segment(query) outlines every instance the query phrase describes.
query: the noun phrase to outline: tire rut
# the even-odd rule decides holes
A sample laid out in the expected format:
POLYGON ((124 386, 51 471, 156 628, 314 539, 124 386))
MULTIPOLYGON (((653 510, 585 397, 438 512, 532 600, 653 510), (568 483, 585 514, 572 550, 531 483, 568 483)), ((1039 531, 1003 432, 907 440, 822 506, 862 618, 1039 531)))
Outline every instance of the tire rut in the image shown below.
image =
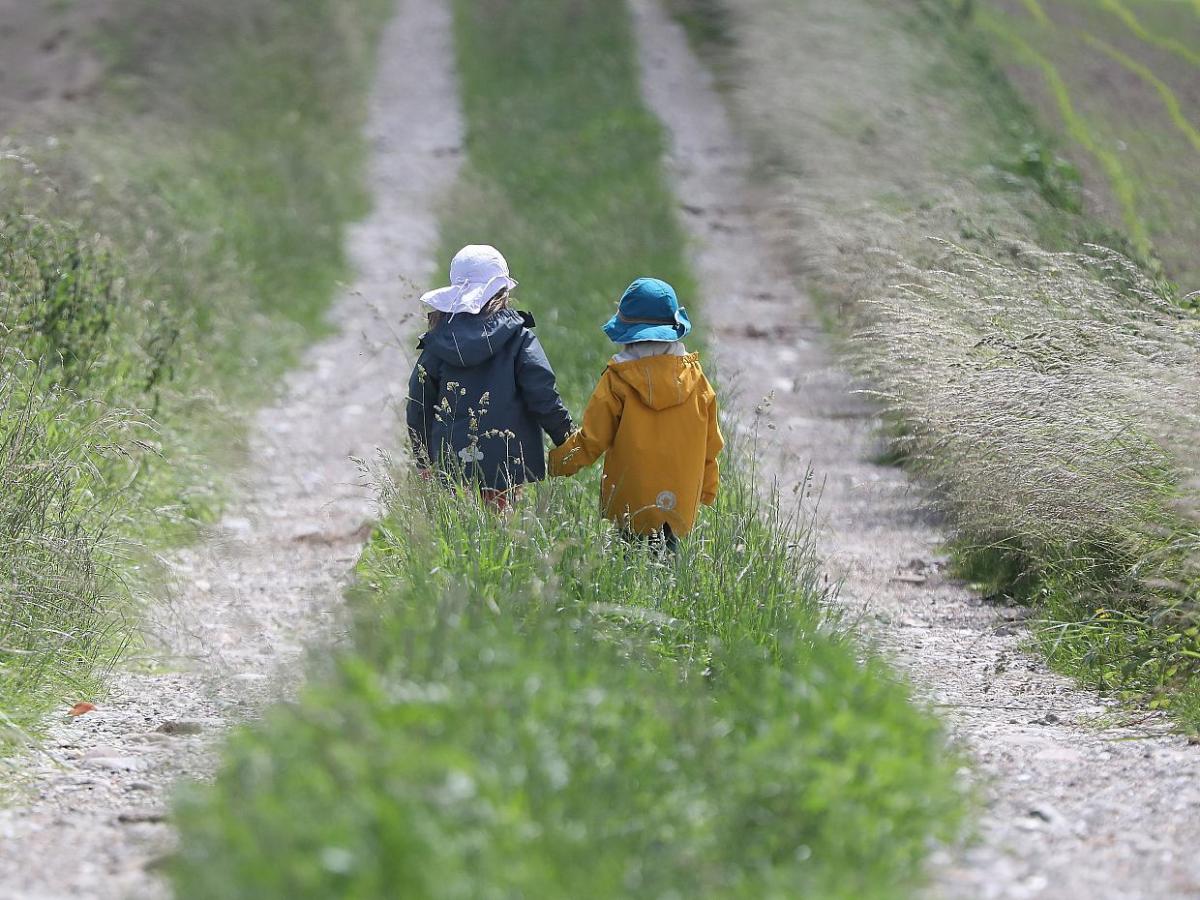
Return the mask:
POLYGON ((236 478, 237 500, 202 543, 170 556, 171 595, 147 613, 147 653, 122 664, 98 710, 68 721, 55 716, 38 752, 12 762, 19 784, 16 802, 0 813, 0 897, 158 897, 170 893, 153 865, 174 845, 168 806, 176 783, 208 776, 216 765, 215 743, 227 729, 295 691, 307 650, 336 641, 341 594, 367 534, 375 508, 351 457, 372 458, 378 448, 395 444, 398 428, 393 407, 406 396, 407 354, 399 342, 413 330, 404 322, 416 285, 425 282, 437 243, 437 204, 457 173, 462 138, 449 9, 437 0, 403 0, 382 41, 368 127, 374 212, 349 233, 349 247, 358 278, 329 313, 337 334, 312 347, 275 404, 257 414, 250 442, 250 466, 236 478))
POLYGON ((698 328, 712 328, 721 372, 751 428, 755 406, 772 393, 759 461, 787 497, 812 465, 821 495, 817 521, 819 546, 830 580, 842 584, 836 605, 912 680, 920 697, 938 711, 975 763, 972 776, 984 797, 977 842, 937 851, 931 864, 932 896, 972 898, 1057 898, 1192 897, 1200 895, 1200 861, 1190 848, 1200 830, 1200 787, 1193 775, 1197 754, 1183 738, 1165 733, 1165 724, 1149 727, 1112 725, 1127 717, 1117 706, 1047 670, 1043 660, 1024 651, 1029 639, 1021 609, 992 606, 944 573, 946 534, 926 510, 924 499, 899 469, 877 465, 876 414, 832 353, 815 306, 793 275, 794 238, 780 232, 770 184, 751 184, 754 163, 711 76, 689 48, 684 32, 654 0, 632 0, 640 46, 645 97, 671 136, 668 165, 674 180, 704 302, 698 328))

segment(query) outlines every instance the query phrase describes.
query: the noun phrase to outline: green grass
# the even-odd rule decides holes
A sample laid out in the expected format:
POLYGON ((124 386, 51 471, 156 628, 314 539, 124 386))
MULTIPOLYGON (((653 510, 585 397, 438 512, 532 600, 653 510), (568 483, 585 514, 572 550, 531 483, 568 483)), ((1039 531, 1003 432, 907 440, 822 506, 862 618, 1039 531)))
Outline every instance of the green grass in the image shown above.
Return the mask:
POLYGON ((136 479, 156 435, 150 423, 130 406, 158 389, 171 348, 171 318, 127 288, 124 269, 102 242, 67 226, 14 215, 0 222, 0 354, 5 375, 0 380, 0 444, 5 474, 0 496, 0 535, 7 600, 0 621, 0 705, 10 726, 25 726, 66 690, 85 696, 95 690, 94 671, 119 646, 124 631, 116 559, 129 553, 120 540, 133 521, 124 504, 141 493, 136 479))
MULTIPOLYGON (((469 497, 380 472, 389 514, 372 539, 350 596, 351 638, 293 704, 235 737, 214 785, 192 789, 178 808, 183 847, 171 867, 179 897, 578 896, 896 897, 918 885, 931 840, 955 837, 964 805, 939 723, 910 704, 906 687, 877 659, 869 657, 822 612, 809 536, 763 500, 745 446, 730 451, 724 494, 673 560, 624 547, 599 517, 596 479, 538 486, 507 521, 469 497)), ((631 277, 650 272, 672 279, 690 296, 682 239, 660 166, 664 134, 640 103, 627 11, 612 3, 535 0, 505 3, 457 2, 456 36, 468 130, 467 173, 442 226, 446 254, 468 240, 493 240, 508 254, 570 402, 578 408, 613 350, 598 329, 631 277)))
POLYGON ((1190 292, 1200 283, 1193 250, 1200 235, 1200 217, 1192 200, 1199 186, 1196 174, 1200 169, 1200 93, 1196 88, 1200 22, 1187 4, 1167 2, 1136 3, 1114 0, 1047 0, 1029 5, 1030 15, 1015 15, 996 0, 975 3, 974 23, 995 36, 990 48, 997 64, 1013 75, 1024 99, 1038 111, 1043 127, 1061 137, 1065 153, 1085 172, 1093 199, 1087 212, 1126 232, 1144 256, 1152 245, 1169 275, 1190 292))
POLYGON ((7 461, 0 496, 0 551, 8 595, 0 625, 0 708, 16 727, 34 728, 46 707, 98 696, 99 676, 136 630, 131 595, 154 588, 150 550, 189 537, 195 521, 212 517, 222 501, 221 467, 237 453, 240 409, 258 399, 320 325, 320 315, 344 269, 342 228, 366 207, 359 177, 364 150, 360 134, 374 35, 389 6, 382 0, 340 3, 321 0, 158 4, 120 0, 95 43, 103 47, 108 68, 97 97, 55 124, 53 141, 31 121, 14 157, 0 162, 0 346, 5 374, 0 383, 0 443, 7 461))
POLYGON ((1089 122, 1078 113, 1071 96, 1071 92, 1055 64, 1006 27, 1001 17, 981 12, 978 18, 984 28, 1012 45, 1015 52, 1021 60, 1040 69, 1048 89, 1054 98, 1068 136, 1098 161, 1108 179, 1110 187, 1120 206, 1122 223, 1139 254, 1150 255, 1150 238, 1137 206, 1136 190, 1119 156, 1101 144, 1095 136, 1089 122))

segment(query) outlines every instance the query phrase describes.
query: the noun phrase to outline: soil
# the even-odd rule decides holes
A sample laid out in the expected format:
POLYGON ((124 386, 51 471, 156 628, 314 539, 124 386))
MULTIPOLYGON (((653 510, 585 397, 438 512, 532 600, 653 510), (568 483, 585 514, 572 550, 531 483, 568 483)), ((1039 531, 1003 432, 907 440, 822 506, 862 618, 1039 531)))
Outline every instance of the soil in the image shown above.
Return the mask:
POLYGON ((821 498, 816 512, 820 550, 831 580, 842 585, 835 604, 914 684, 916 694, 939 713, 975 765, 968 777, 981 790, 984 806, 976 840, 937 851, 931 870, 931 896, 971 898, 1075 898, 1194 897, 1200 894, 1200 860, 1192 849, 1200 827, 1200 784, 1194 776, 1200 748, 1190 746, 1159 717, 1131 714, 1049 671, 1040 658, 1027 652, 1026 610, 989 602, 946 575, 945 534, 920 491, 900 470, 872 462, 880 457, 875 413, 831 350, 814 303, 791 274, 794 249, 769 240, 780 231, 767 190, 749 180, 755 164, 735 129, 712 78, 689 48, 684 33, 653 0, 634 0, 646 99, 668 128, 671 140, 669 165, 682 201, 680 215, 691 232, 703 312, 697 327, 713 329, 722 379, 751 428, 754 408, 771 393, 762 464, 773 470, 786 497, 812 467, 821 498))
POLYGON ((90 47, 89 37, 104 19, 110 4, 107 0, 90 0, 86 3, 65 4, 56 0, 0 0, 0 138, 13 121, 27 115, 43 121, 54 116, 59 107, 86 98, 95 88, 103 74, 103 64, 90 47))
MULTIPOLYGON (((437 239, 436 204, 456 175, 461 134, 448 9, 437 0, 406 0, 384 37, 368 130, 374 153, 370 178, 376 209, 349 237, 358 278, 330 312, 337 334, 313 347, 274 405, 258 414, 253 430, 249 468, 238 476, 238 501, 206 539, 170 559, 174 588, 147 625, 148 652, 114 675, 110 694, 83 716, 55 716, 39 746, 8 764, 19 776, 17 800, 0 813, 0 897, 162 897, 167 891, 155 865, 173 846, 168 806, 174 785, 212 772, 215 745, 227 728, 295 691, 307 649, 337 640, 340 596, 375 512, 353 457, 371 459, 379 448, 397 444, 395 405, 406 395, 409 324, 417 285, 428 282, 437 239)), ((7 28, 27 13, 26 0, 0 0, 0 28, 7 28)), ((61 90, 61 75, 35 82, 27 101, 61 90)))

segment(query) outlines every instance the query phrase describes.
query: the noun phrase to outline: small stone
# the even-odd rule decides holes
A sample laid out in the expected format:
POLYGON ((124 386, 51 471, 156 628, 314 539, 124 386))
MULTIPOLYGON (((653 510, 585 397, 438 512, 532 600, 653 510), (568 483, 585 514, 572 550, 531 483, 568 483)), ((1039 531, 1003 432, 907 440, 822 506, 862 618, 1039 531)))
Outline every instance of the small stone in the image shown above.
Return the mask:
POLYGON ((133 810, 127 810, 118 814, 117 821, 124 824, 162 823, 167 816, 165 811, 156 809, 137 809, 133 810))
POLYGON ((1028 816, 1046 823, 1047 825, 1056 826, 1061 825, 1064 821, 1063 816, 1053 806, 1043 803, 1032 805, 1028 811, 1028 816))
POLYGON ((330 536, 326 534, 322 524, 313 520, 296 524, 292 530, 292 539, 297 542, 318 544, 331 542, 330 536))
POLYGON ((251 533, 253 529, 253 524, 249 519, 242 517, 226 517, 221 520, 220 526, 224 529, 238 535, 247 535, 251 533))
POLYGON ((1049 762, 1065 764, 1082 764, 1087 761, 1083 753, 1070 747, 1053 745, 1036 753, 1034 758, 1041 762, 1049 762))
POLYGON ((83 760, 84 767, 120 772, 131 772, 138 771, 144 767, 142 761, 132 757, 96 757, 83 760))
POLYGON ((131 740, 133 740, 144 743, 165 743, 170 740, 169 735, 153 732, 139 734, 132 736, 131 740))
POLYGON ((123 751, 119 749, 109 746, 99 745, 87 751, 80 757, 82 761, 88 761, 93 759, 119 757, 123 755, 123 751))

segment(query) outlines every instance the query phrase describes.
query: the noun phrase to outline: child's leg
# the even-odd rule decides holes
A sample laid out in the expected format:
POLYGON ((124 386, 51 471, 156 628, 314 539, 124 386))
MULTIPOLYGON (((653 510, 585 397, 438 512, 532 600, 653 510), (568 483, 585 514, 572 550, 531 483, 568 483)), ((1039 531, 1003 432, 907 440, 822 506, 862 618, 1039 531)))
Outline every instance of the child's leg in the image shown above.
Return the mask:
POLYGON ((480 488, 480 495, 483 502, 499 513, 507 513, 521 498, 521 485, 510 487, 507 491, 484 488, 480 488))
POLYGON ((674 555, 678 552, 678 538, 673 531, 669 524, 664 524, 662 534, 663 543, 666 550, 674 555))
POLYGON ((507 508, 507 499, 504 492, 487 488, 480 488, 480 496, 484 504, 499 512, 504 512, 507 508))
POLYGON ((664 525, 663 529, 646 534, 638 533, 623 527, 620 532, 623 541, 631 545, 647 548, 656 555, 675 554, 678 550, 678 539, 669 525, 664 525))

